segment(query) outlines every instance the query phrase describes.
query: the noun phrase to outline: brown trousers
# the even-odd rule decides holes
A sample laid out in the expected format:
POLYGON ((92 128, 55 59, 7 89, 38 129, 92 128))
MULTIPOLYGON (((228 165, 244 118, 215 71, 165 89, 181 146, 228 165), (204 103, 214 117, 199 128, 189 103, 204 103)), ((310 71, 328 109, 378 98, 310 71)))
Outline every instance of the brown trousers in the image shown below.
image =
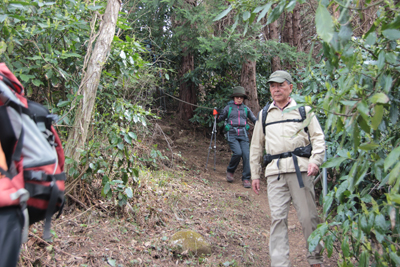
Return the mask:
MULTIPOLYGON (((296 173, 285 173, 280 175, 279 181, 277 175, 267 176, 268 188, 268 197, 271 214, 271 223, 269 248, 271 260, 271 266, 276 267, 283 267, 290 266, 289 253, 288 226, 288 214, 291 201, 296 209, 298 219, 302 226, 304 236, 306 240, 317 227, 319 220, 315 202, 315 195, 313 181, 313 177, 307 176, 307 173, 302 173, 304 188, 300 188, 297 178, 296 173)), ((309 264, 315 264, 322 263, 323 259, 321 254, 322 246, 318 245, 316 249, 311 253, 307 252, 307 259, 309 264)), ((308 241, 307 243, 307 251, 308 249, 308 241)))

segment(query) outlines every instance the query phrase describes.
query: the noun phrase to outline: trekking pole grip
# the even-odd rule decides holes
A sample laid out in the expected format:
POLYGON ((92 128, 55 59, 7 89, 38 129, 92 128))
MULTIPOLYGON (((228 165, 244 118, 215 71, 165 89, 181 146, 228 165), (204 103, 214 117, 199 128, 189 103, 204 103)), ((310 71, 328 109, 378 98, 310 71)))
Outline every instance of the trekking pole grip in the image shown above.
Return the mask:
POLYGON ((213 112, 214 118, 217 114, 218 115, 217 109, 218 108, 214 107, 213 112))

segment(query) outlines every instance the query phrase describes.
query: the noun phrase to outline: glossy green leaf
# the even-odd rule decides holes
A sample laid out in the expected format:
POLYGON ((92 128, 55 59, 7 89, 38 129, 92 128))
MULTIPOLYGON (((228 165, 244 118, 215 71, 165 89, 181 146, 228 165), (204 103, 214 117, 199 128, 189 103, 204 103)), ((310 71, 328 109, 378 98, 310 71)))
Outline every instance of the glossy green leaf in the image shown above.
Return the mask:
POLYGON ((367 101, 360 101, 357 105, 357 109, 363 117, 365 121, 369 121, 369 116, 370 116, 369 112, 369 108, 367 103, 365 102, 367 101))
POLYGON ((321 167, 324 168, 328 168, 335 167, 339 166, 342 162, 346 160, 348 158, 339 157, 336 157, 328 159, 325 163, 323 163, 321 167))
MULTIPOLYGON (((259 15, 257 19, 257 23, 258 22, 263 18, 265 17, 265 16, 269 11, 273 3, 274 2, 270 2, 266 4, 261 7, 263 8, 261 13, 259 15)), ((254 13, 258 13, 256 12, 254 11, 254 13)))
POLYGON ((379 146, 380 145, 373 142, 369 142, 371 143, 364 143, 359 146, 360 149, 368 151, 368 150, 372 150, 378 148, 379 146))
POLYGON ((332 39, 334 32, 333 24, 331 16, 327 8, 320 3, 316 11, 315 19, 315 23, 317 31, 318 36, 319 36, 327 43, 329 43, 332 39))
POLYGON ((334 238, 334 234, 333 236, 332 234, 328 236, 325 241, 325 247, 328 253, 328 257, 330 258, 333 252, 334 238))
POLYGON ((359 262, 358 267, 368 267, 369 265, 369 259, 370 255, 368 251, 366 251, 366 250, 362 252, 359 258, 359 262))
POLYGON ((385 75, 382 77, 383 87, 383 91, 387 94, 391 91, 393 80, 392 76, 390 75, 385 75))
POLYGON ((285 5, 286 2, 282 1, 284 2, 280 2, 272 11, 268 17, 267 22, 267 24, 269 24, 273 22, 279 18, 282 13, 284 9, 285 5))
POLYGON ((122 143, 118 143, 117 145, 118 149, 122 150, 124 148, 124 144, 122 143))
POLYGON ((400 205, 400 194, 389 194, 388 199, 389 197, 391 202, 392 201, 399 205, 400 205))
POLYGON ((349 101, 341 100, 340 103, 346 106, 351 106, 352 107, 357 104, 357 101, 349 101))
POLYGON ((383 66, 384 68, 385 62, 385 51, 383 50, 379 53, 378 57, 377 66, 379 70, 382 70, 383 66))
POLYGON ((0 23, 3 23, 4 21, 8 16, 7 14, 2 14, 4 15, 0 15, 0 23))
POLYGON ((399 114, 399 110, 395 105, 391 105, 389 114, 390 120, 391 123, 394 124, 398 121, 399 114))
POLYGON ((229 6, 229 7, 218 15, 217 16, 213 21, 217 21, 221 19, 227 15, 232 9, 232 6, 229 6))
POLYGON ((132 168, 132 171, 135 177, 139 177, 139 170, 134 168, 133 170, 132 168))
POLYGON ((369 125, 367 123, 362 116, 359 116, 357 120, 358 123, 362 130, 367 133, 370 133, 371 129, 369 125))
POLYGON ((60 101, 57 105, 57 107, 63 107, 68 105, 72 102, 68 101, 60 101))
POLYGON ((375 220, 374 227, 379 233, 385 233, 386 229, 387 231, 387 226, 385 218, 382 214, 379 214, 375 216, 375 220))
POLYGON ((341 200, 343 194, 347 191, 348 185, 348 179, 347 181, 348 176, 347 175, 341 178, 345 178, 346 180, 340 184, 335 193, 335 196, 338 201, 340 201, 340 198, 341 200))
POLYGON ((137 140, 137 135, 136 134, 132 132, 128 132, 128 135, 133 139, 137 140))
POLYGON ((374 115, 371 119, 371 126, 373 130, 379 129, 378 128, 378 127, 382 121, 384 110, 384 109, 383 105, 375 105, 374 108, 374 115))
POLYGON ((376 33, 375 32, 371 32, 371 33, 367 35, 366 42, 367 45, 371 45, 375 44, 375 43, 377 39, 376 33))
POLYGON ((376 104, 376 103, 385 104, 389 102, 389 98, 386 94, 382 93, 377 93, 373 95, 369 100, 371 103, 376 104))
POLYGON ((294 9, 296 5, 297 1, 298 0, 290 0, 288 4, 286 6, 286 11, 288 12, 292 12, 294 9))
POLYGON ((391 252, 389 253, 391 260, 392 258, 392 261, 397 265, 395 266, 400 266, 400 259, 399 254, 398 256, 395 252, 391 252))
POLYGON ((359 129, 358 125, 354 125, 353 130, 353 146, 356 151, 359 146, 360 144, 360 127, 359 129))
POLYGON ((249 26, 249 21, 246 21, 242 36, 245 36, 248 30, 249 26))
POLYGON ((400 158, 400 146, 398 146, 390 152, 388 156, 386 158, 384 162, 384 170, 387 171, 394 163, 399 162, 400 158))
POLYGON ((108 181, 103 188, 103 194, 106 195, 109 193, 110 189, 110 184, 108 181))
POLYGON ((358 161, 356 161, 352 166, 348 175, 348 190, 351 192, 353 192, 355 188, 354 187, 355 182, 354 181, 356 178, 357 170, 359 166, 360 162, 358 161))
MULTIPOLYGON (((259 16, 258 14, 257 22, 261 22, 260 21, 269 11, 270 10, 273 3, 274 2, 270 2, 262 6, 262 10, 260 14, 259 16)), ((258 12, 253 11, 256 13, 258 12)))
POLYGON ((98 10, 104 8, 104 6, 98 5, 88 5, 88 9, 92 10, 93 11, 98 10))
POLYGON ((129 143, 127 144, 132 144, 132 139, 130 138, 128 134, 124 135, 124 138, 125 142, 129 143))
POLYGON ((333 200, 333 196, 332 196, 329 194, 324 197, 323 208, 323 214, 327 214, 327 213, 329 210, 332 204, 333 200))
POLYGON ((349 244, 349 240, 348 235, 346 235, 343 240, 341 246, 342 252, 344 257, 349 257, 350 255, 349 244))
POLYGON ((249 11, 245 11, 243 14, 243 21, 246 21, 250 18, 251 14, 249 11))
POLYGON ((37 80, 36 79, 32 81, 33 84, 38 87, 44 84, 41 82, 43 81, 37 80))
POLYGON ((125 190, 125 194, 126 194, 128 198, 132 198, 133 196, 133 192, 131 187, 127 187, 125 190))
POLYGON ((382 30, 382 34, 387 38, 390 40, 396 40, 400 39, 400 31, 396 29, 388 29, 383 31, 382 30))
POLYGON ((368 224, 367 218, 366 215, 363 214, 360 219, 360 226, 363 232, 368 235, 370 232, 372 226, 368 224))
POLYGON ((389 175, 388 183, 391 185, 395 183, 400 177, 399 172, 400 174, 400 163, 399 161, 391 171, 389 175))
POLYGON ((318 245, 323 235, 324 236, 328 230, 328 226, 326 223, 322 223, 324 224, 319 225, 317 229, 312 233, 311 234, 308 239, 309 247, 309 251, 311 252, 315 250, 315 249, 318 245))
POLYGON ((267 4, 264 4, 266 5, 256 7, 252 12, 253 13, 257 13, 264 9, 267 4))
POLYGON ((370 163, 366 160, 364 160, 362 164, 358 169, 354 176, 354 179, 352 179, 352 183, 354 184, 349 185, 352 187, 350 188, 355 188, 357 186, 363 181, 366 174, 370 166, 369 167, 370 163))

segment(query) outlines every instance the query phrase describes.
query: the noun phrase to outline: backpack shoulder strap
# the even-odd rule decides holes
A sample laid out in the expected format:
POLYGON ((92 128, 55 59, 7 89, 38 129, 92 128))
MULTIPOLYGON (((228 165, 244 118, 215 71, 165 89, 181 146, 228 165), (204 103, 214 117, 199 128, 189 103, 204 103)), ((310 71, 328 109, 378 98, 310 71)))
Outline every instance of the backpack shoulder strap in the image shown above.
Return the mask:
POLYGON ((247 118, 248 111, 247 106, 244 106, 245 116, 247 118))
POLYGON ((262 110, 262 118, 263 134, 265 135, 266 119, 268 114, 268 110, 270 105, 270 103, 267 103, 262 110))
MULTIPOLYGON (((306 113, 305 108, 306 107, 303 106, 299 107, 299 112, 302 119, 303 122, 306 118, 306 113)), ((308 132, 308 128, 307 125, 304 129, 307 134, 308 132)))
POLYGON ((230 105, 229 107, 228 114, 226 118, 226 120, 228 120, 230 116, 232 110, 232 106, 230 105))

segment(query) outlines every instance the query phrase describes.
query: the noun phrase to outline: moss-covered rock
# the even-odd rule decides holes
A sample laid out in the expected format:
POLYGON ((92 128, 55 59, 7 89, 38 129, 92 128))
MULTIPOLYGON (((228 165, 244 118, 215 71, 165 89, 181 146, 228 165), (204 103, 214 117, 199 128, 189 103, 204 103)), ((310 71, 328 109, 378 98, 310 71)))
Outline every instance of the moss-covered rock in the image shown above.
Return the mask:
POLYGON ((183 230, 174 234, 171 238, 171 246, 175 251, 179 253, 187 250, 191 252, 196 255, 207 254, 211 254, 211 245, 207 242, 203 236, 198 233, 191 230, 183 230))

